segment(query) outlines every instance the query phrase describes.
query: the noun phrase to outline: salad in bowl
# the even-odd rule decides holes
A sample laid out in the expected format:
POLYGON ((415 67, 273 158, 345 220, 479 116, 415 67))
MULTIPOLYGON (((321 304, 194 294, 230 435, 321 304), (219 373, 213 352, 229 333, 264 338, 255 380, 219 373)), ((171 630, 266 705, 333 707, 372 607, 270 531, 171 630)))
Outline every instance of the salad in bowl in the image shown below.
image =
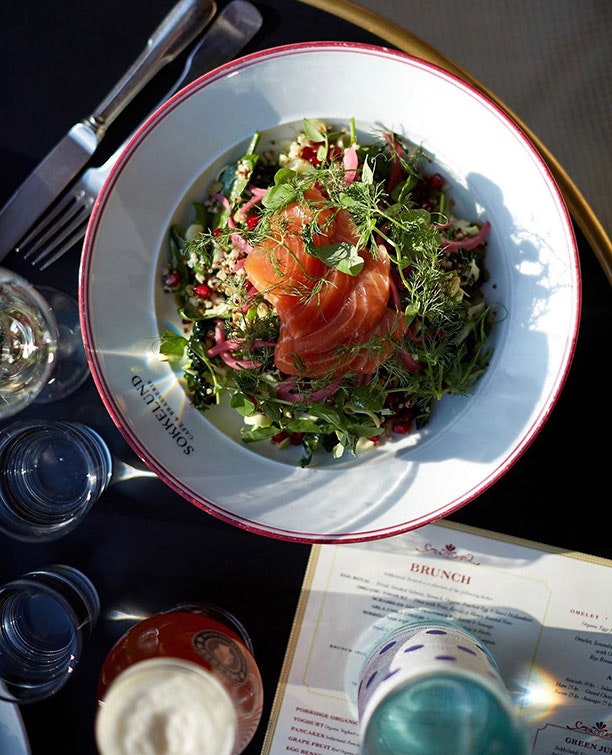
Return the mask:
POLYGON ((186 389, 192 403, 203 412, 224 400, 243 417, 242 442, 268 441, 281 446, 302 445, 301 465, 309 465, 315 452, 331 453, 334 458, 357 454, 426 425, 434 403, 446 394, 467 395, 486 369, 492 353, 489 337, 496 313, 481 289, 487 278, 486 251, 490 223, 455 217, 445 177, 432 168, 427 152, 393 131, 381 129, 376 140, 361 144, 353 121, 345 128, 319 120, 304 118, 296 137, 275 149, 261 145, 261 133, 255 133, 245 153, 219 171, 201 202, 194 202, 191 222, 185 229, 173 224, 169 236, 169 258, 163 269, 163 290, 176 297, 178 311, 187 332, 164 331, 160 351, 165 359, 183 364, 186 389))
POLYGON ((314 42, 262 50, 226 64, 185 87, 150 116, 121 153, 93 208, 82 255, 79 293, 82 331, 92 376, 106 409, 133 450, 162 481, 198 508, 247 531, 297 542, 356 542, 398 534, 448 515, 487 490, 516 463, 545 424, 565 382, 576 343, 580 298, 578 254, 568 212, 541 156, 516 125, 479 91, 427 62, 387 48, 345 42, 314 42))

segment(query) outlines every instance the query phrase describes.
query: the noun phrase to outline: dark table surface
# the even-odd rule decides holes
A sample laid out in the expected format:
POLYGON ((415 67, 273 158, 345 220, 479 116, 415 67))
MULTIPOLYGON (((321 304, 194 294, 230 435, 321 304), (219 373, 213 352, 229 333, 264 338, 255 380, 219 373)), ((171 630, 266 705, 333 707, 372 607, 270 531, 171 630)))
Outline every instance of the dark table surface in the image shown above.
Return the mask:
MULTIPOLYGON (((88 574, 99 590, 104 613, 70 682, 53 699, 21 707, 33 754, 95 755, 93 724, 96 706, 95 689, 100 666, 113 643, 129 626, 108 616, 112 610, 145 615, 181 602, 197 600, 217 603, 238 615, 250 632, 264 681, 266 696, 263 721, 246 754, 260 752, 311 546, 262 537, 230 526, 195 508, 153 477, 114 483, 76 532, 46 544, 25 544, 0 535, 0 581, 6 581, 29 569, 51 562, 68 562, 88 574)), ((546 425, 520 460, 489 490, 450 517, 454 521, 611 559, 612 547, 607 525, 610 406, 607 373, 612 327, 612 305, 609 283, 577 228, 583 281, 581 325, 575 356, 563 391, 546 425)), ((10 0, 0 5, 0 206, 70 126, 93 110, 144 47, 147 37, 172 6, 172 0, 105 0, 91 4, 69 0, 33 4, 10 0)), ((264 26, 245 53, 291 42, 334 39, 379 44, 387 42, 350 23, 296 0, 254 0, 264 16, 264 26)), ((139 464, 105 410, 90 378, 72 398, 56 404, 35 405, 18 416, 79 420, 93 426, 105 437, 113 453, 124 462, 139 464)), ((151 83, 110 129, 94 161, 97 165, 114 150, 168 90, 182 69, 183 55, 151 83)), ((33 282, 54 286, 77 295, 79 248, 72 249, 62 261, 41 274, 12 252, 2 263, 21 272, 33 282)), ((0 421, 0 432, 11 420, 0 421)))

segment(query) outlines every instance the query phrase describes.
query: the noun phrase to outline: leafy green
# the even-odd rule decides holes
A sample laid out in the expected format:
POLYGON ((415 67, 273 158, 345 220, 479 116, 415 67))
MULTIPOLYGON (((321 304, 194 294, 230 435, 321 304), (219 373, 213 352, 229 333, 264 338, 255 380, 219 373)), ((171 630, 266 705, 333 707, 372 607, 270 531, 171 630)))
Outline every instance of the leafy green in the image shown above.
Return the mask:
POLYGON ((184 356, 188 343, 186 338, 166 329, 162 335, 160 349, 160 354, 166 361, 173 362, 180 361, 184 356))
POLYGON ((364 260, 359 254, 357 246, 346 242, 340 242, 338 243, 309 247, 309 253, 325 262, 328 266, 333 267, 346 274, 353 276, 358 275, 364 267, 364 260))

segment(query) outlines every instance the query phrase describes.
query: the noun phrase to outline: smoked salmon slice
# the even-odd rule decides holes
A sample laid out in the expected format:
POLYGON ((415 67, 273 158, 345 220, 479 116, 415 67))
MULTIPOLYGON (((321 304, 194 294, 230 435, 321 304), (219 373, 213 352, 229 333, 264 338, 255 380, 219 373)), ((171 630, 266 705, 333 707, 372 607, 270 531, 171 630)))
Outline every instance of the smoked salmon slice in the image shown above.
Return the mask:
POLYGON ((389 295, 390 261, 386 250, 381 246, 375 256, 366 250, 359 251, 365 262, 359 275, 350 275, 328 265, 305 250, 304 234, 310 232, 315 246, 345 242, 357 245, 360 234, 347 210, 327 208, 324 196, 318 188, 312 188, 305 193, 304 202, 293 202, 275 213, 271 220, 271 233, 248 254, 244 266, 249 282, 275 307, 280 319, 280 330, 274 356, 275 365, 281 372, 291 375, 317 378, 326 376, 335 377, 349 373, 370 373, 381 365, 400 341, 405 331, 404 321, 398 312, 388 307, 389 295))

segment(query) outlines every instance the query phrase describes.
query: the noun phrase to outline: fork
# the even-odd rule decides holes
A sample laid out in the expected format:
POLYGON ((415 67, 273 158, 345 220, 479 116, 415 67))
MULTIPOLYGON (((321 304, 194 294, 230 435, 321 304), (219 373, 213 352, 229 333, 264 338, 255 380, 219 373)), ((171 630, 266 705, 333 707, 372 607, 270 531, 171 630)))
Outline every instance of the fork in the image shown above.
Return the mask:
MULTIPOLYGON (((81 175, 56 202, 47 215, 36 224, 15 250, 23 254, 24 259, 32 258, 32 264, 44 270, 59 259, 85 236, 87 225, 96 199, 106 178, 131 138, 130 136, 101 166, 88 168, 81 175)), ((221 12, 189 56, 179 80, 159 103, 163 103, 181 88, 207 71, 234 57, 254 35, 261 26, 262 18, 255 6, 245 0, 232 0, 221 12)))
POLYGON ((95 201, 107 176, 127 143, 126 140, 102 166, 89 168, 68 188, 67 192, 38 223, 14 250, 23 253, 24 259, 29 259, 36 254, 31 263, 38 266, 43 271, 61 257, 84 237, 88 221, 95 201))
POLYGON ((106 178, 129 141, 128 138, 100 167, 91 167, 84 171, 59 199, 50 210, 33 228, 15 249, 16 253, 22 253, 25 260, 37 255, 30 261, 42 271, 58 260, 70 249, 84 238, 88 222, 96 199, 106 178))

